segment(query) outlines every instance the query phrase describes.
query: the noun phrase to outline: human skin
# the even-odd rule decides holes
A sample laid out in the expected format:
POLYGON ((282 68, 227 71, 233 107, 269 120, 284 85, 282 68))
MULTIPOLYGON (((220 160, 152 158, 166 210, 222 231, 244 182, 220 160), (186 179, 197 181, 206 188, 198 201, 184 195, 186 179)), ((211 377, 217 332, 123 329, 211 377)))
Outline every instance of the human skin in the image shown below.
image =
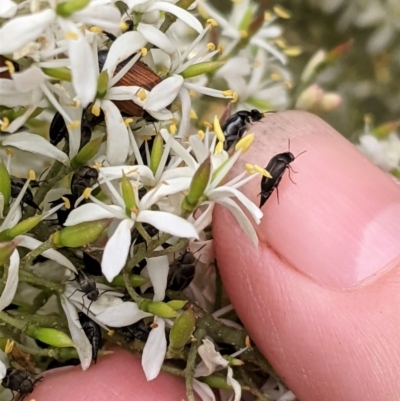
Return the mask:
MULTIPOLYGON (((260 225, 256 227, 260 242, 255 249, 227 210, 216 207, 213 220, 215 251, 224 285, 239 316, 252 338, 286 383, 302 401, 398 401, 400 397, 400 318, 400 237, 398 230, 400 219, 400 189, 391 178, 374 166, 349 143, 320 119, 310 114, 291 111, 270 115, 249 129, 257 135, 254 144, 235 167, 238 173, 246 162, 266 166, 273 155, 287 151, 289 138, 291 152, 295 155, 307 150, 291 164, 296 173, 291 172, 292 184, 286 172, 279 186, 279 204, 275 191, 262 208, 264 215, 260 225)), ((30 396, 38 401, 71 400, 71 393, 76 401, 107 400, 179 400, 184 398, 184 383, 177 378, 161 377, 162 383, 146 382, 137 358, 121 351, 102 359, 85 373, 74 367, 73 374, 65 370, 48 376, 30 396), (137 392, 138 387, 150 392, 144 397, 137 392)), ((256 178, 243 188, 247 196, 259 204, 260 179, 256 178)))

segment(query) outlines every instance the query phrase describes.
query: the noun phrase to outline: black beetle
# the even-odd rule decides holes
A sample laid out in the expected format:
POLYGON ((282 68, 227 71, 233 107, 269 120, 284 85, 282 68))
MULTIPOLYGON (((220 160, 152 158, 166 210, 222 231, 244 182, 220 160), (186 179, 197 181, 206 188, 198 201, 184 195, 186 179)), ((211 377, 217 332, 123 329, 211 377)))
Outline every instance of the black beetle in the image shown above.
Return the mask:
POLYGON ((225 150, 229 150, 243 135, 249 123, 259 121, 263 118, 264 115, 265 114, 253 108, 251 111, 242 110, 235 113, 228 118, 222 126, 222 130, 225 137, 224 148, 225 150))
MULTIPOLYGON (((290 177, 290 171, 295 172, 290 165, 296 158, 290 151, 288 151, 276 155, 272 157, 265 169, 269 172, 272 178, 270 178, 263 176, 261 180, 260 205, 260 209, 270 197, 275 188, 276 188, 278 192, 278 186, 286 170, 289 169, 289 179, 290 177)), ((297 157, 300 155, 306 151, 300 153, 297 157)), ((279 201, 279 192, 278 194, 278 203, 279 201)))
POLYGON ((182 254, 170 264, 170 269, 168 277, 167 288, 174 291, 181 291, 190 285, 194 277, 197 260, 192 252, 186 249, 183 254, 182 254))
POLYGON ((92 359, 96 364, 99 349, 101 344, 102 336, 101 330, 99 325, 82 312, 78 312, 79 320, 86 335, 89 341, 92 346, 92 359))
POLYGON ((32 392, 37 381, 42 381, 43 377, 36 379, 32 379, 28 372, 26 370, 22 370, 11 368, 8 368, 5 376, 2 381, 2 386, 11 390, 14 398, 14 392, 17 392, 24 396, 22 399, 28 394, 32 392))
MULTIPOLYGON (((17 198, 21 191, 27 180, 26 178, 20 178, 13 176, 11 176, 11 197, 13 198, 17 198)), ((41 210, 38 205, 34 202, 34 198, 32 192, 29 187, 28 187, 22 198, 21 204, 22 203, 24 203, 33 208, 39 211, 41 211, 41 210)), ((30 185, 35 188, 39 186, 38 182, 34 180, 33 179, 30 183, 30 185)))
POLYGON ((140 320, 140 321, 136 323, 129 326, 122 327, 119 331, 123 335, 126 342, 129 343, 137 339, 143 342, 146 342, 150 333, 151 329, 150 324, 146 324, 143 320, 140 320))
POLYGON ((98 170, 94 168, 87 166, 83 166, 76 171, 73 175, 71 180, 71 184, 70 186, 73 198, 76 200, 80 197, 85 189, 92 186, 97 182, 99 174, 98 170))

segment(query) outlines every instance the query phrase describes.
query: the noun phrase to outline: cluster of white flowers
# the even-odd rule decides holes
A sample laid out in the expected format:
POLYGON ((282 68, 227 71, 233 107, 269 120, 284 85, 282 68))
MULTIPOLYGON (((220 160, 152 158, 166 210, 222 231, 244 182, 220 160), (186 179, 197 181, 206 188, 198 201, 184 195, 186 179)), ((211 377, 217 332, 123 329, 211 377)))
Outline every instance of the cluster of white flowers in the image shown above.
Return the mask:
MULTIPOLYGON (((268 172, 260 168, 226 179, 239 156, 252 144, 253 134, 246 133, 230 151, 224 150, 225 138, 218 119, 197 126, 191 121, 210 113, 204 107, 204 99, 230 102, 237 110, 257 107, 262 111, 286 108, 291 77, 285 66, 290 49, 276 44, 283 31, 276 20, 287 15, 280 9, 259 16, 257 3, 250 0, 235 1, 228 19, 205 1, 186 1, 187 10, 170 0, 25 0, 19 2, 0 0, 0 83, 0 261, 7 279, 0 298, 0 312, 12 304, 25 284, 19 272, 27 270, 25 281, 45 286, 51 281, 50 267, 43 267, 39 280, 31 261, 39 254, 64 267, 56 285, 63 287, 63 293, 59 298, 62 309, 53 304, 39 307, 42 315, 49 311, 66 317, 70 336, 85 370, 93 359, 94 345, 79 317, 82 312, 105 330, 129 326, 143 320, 152 320, 150 333, 143 349, 142 364, 148 381, 158 376, 167 351, 167 333, 182 312, 183 303, 165 303, 170 261, 166 254, 146 258, 146 265, 141 274, 149 279, 153 300, 137 295, 144 303, 124 300, 124 292, 112 282, 124 275, 137 249, 139 235, 148 246, 164 235, 166 239, 154 252, 178 245, 181 238, 190 240, 189 249, 198 249, 202 268, 213 265, 209 234, 214 205, 218 203, 229 210, 256 246, 258 241, 253 225, 260 222, 262 211, 238 190, 246 182, 268 172), (98 231, 96 246, 101 252, 101 272, 110 285, 94 282, 94 294, 84 288, 92 283, 67 280, 71 271, 78 276, 77 267, 54 247, 85 249, 80 237, 90 236, 98 231), (65 207, 72 210, 57 232, 44 242, 25 234, 65 207), (92 187, 71 198, 66 178, 82 168, 95 169, 96 182, 82 185, 92 187), (36 181, 32 171, 22 187, 16 188, 12 178, 30 169, 41 176, 35 196, 28 186, 36 181), (23 218, 23 202, 43 208, 44 213, 23 218), (209 42, 214 29, 219 29, 220 43, 209 42), (34 250, 21 260, 18 246, 34 250), (149 234, 145 227, 155 228, 156 234, 149 234), (47 186, 46 193, 41 193, 41 186, 47 186), (53 203, 62 196, 63 203, 53 203)), ((215 350, 212 342, 206 338, 197 350, 203 361, 195 370, 195 377, 210 375, 216 369, 227 369, 227 382, 234 391, 234 400, 240 400, 241 388, 226 360, 215 350)), ((192 297, 206 308, 211 302, 198 276, 190 289, 192 297)), ((196 378, 194 384, 203 400, 214 400, 214 393, 196 378)), ((32 337, 44 341, 48 336, 37 330, 32 337)), ((2 376, 7 375, 0 361, 2 376)))

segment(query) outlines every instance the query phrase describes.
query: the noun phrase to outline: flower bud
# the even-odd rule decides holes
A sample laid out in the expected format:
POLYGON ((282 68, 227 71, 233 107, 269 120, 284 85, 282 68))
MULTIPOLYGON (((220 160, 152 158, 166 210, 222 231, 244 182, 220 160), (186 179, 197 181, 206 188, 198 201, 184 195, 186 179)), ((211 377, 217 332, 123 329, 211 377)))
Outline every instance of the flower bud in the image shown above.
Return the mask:
POLYGON ((89 4, 91 0, 68 0, 57 5, 55 10, 57 15, 61 17, 67 18, 71 16, 72 14, 83 9, 89 4))
POLYGON ((145 304, 145 306, 144 311, 148 312, 154 315, 165 318, 170 318, 177 317, 178 313, 171 307, 165 303, 163 302, 155 302, 151 301, 145 304))
POLYGON ((321 109, 326 112, 330 112, 335 110, 340 106, 342 102, 342 98, 339 94, 335 93, 325 93, 322 98, 320 105, 321 109))
POLYGON ((181 300, 171 300, 173 301, 169 301, 167 304, 175 310, 179 310, 183 308, 186 304, 189 301, 181 300))
POLYGON ((186 79, 213 72, 214 71, 218 69, 223 65, 225 64, 225 61, 210 61, 208 62, 202 62, 195 64, 192 65, 187 68, 182 72, 179 74, 185 79, 186 79))
POLYGON ((61 231, 57 231, 53 236, 53 243, 55 247, 68 247, 72 248, 81 247, 93 242, 97 240, 101 235, 105 229, 109 226, 113 219, 103 219, 96 221, 84 222, 76 225, 63 228, 61 231))
POLYGON ((71 161, 71 167, 75 170, 85 165, 97 154, 104 139, 104 135, 94 139, 88 142, 71 161))
POLYGON ((182 358, 183 354, 182 352, 186 344, 190 339, 195 329, 196 319, 192 310, 188 309, 175 319, 175 321, 171 329, 169 336, 170 343, 169 344, 167 354, 167 358, 182 358))
POLYGON ((106 94, 108 89, 109 77, 108 73, 107 71, 103 71, 99 74, 97 84, 97 98, 102 99, 106 94))
POLYGON ((17 245, 17 244, 11 241, 7 241, 9 242, 0 242, 0 266, 1 266, 8 262, 9 259, 11 255, 15 249, 17 245))
MULTIPOLYGON (((130 277, 130 281, 133 287, 138 287, 148 283, 149 279, 143 276, 137 275, 131 275, 130 277)), ((121 287, 125 287, 125 282, 123 276, 124 275, 119 275, 114 278, 110 284, 112 286, 121 287)))
POLYGON ((319 72, 320 68, 324 62, 326 57, 326 51, 325 51, 321 49, 314 54, 308 62, 302 73, 301 77, 301 81, 304 82, 309 82, 313 76, 319 72))
POLYGON ((41 221, 42 217, 41 215, 37 215, 24 220, 13 227, 4 231, 0 232, 0 241, 3 240, 11 240, 18 236, 30 231, 33 228, 41 221))
POLYGON ((43 73, 50 77, 54 78, 58 80, 67 82, 71 82, 72 80, 71 70, 69 68, 65 67, 61 67, 57 68, 42 68, 43 73))
MULTIPOLYGON (((2 194, 3 198, 4 206, 6 209, 9 204, 11 195, 11 182, 9 174, 7 169, 3 162, 0 159, 0 193, 2 194)), ((0 213, 4 211, 0 210, 0 213)))
POLYGON ((318 86, 317 84, 313 84, 304 90, 299 96, 296 103, 296 108, 302 110, 309 111, 316 107, 321 101, 323 97, 324 93, 323 89, 318 86))
POLYGON ((134 191, 131 183, 130 181, 126 176, 124 172, 123 175, 121 179, 121 191, 123 200, 124 200, 126 212, 128 216, 130 216, 132 211, 132 210, 137 209, 137 208, 134 191))
POLYGON ((208 158, 201 164, 197 170, 194 175, 187 194, 184 199, 182 203, 182 212, 184 215, 192 212, 196 208, 208 185, 211 177, 211 161, 210 157, 206 157, 208 158))
POLYGON ((68 335, 58 330, 51 328, 46 328, 38 327, 34 325, 30 325, 26 330, 26 334, 30 337, 37 339, 46 344, 59 348, 71 347, 75 347, 76 345, 68 335))
POLYGON ((152 147, 150 159, 150 168, 154 175, 155 175, 163 155, 163 144, 164 146, 163 140, 160 134, 158 132, 154 140, 152 147))

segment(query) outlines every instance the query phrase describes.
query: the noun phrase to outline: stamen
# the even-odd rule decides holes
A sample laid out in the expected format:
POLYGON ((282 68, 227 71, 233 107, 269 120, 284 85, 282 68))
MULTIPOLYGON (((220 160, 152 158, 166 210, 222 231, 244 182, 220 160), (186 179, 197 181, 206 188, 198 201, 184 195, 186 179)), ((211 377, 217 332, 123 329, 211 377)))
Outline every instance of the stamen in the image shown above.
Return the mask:
POLYGON ((219 120, 217 116, 214 117, 214 122, 213 127, 214 125, 214 131, 219 141, 223 144, 224 140, 225 142, 225 137, 223 133, 222 128, 221 128, 219 120))
POLYGON ((80 37, 79 36, 77 33, 73 32, 65 32, 65 39, 70 40, 76 40, 80 37))
POLYGON ((9 119, 7 117, 3 117, 1 121, 0 130, 4 132, 8 128, 9 124, 9 119))
POLYGON ((15 72, 15 68, 13 63, 11 61, 7 60, 5 60, 4 63, 8 68, 10 74, 13 74, 15 72))
POLYGON ((82 195, 84 199, 89 199, 89 198, 91 194, 92 188, 86 187, 82 194, 82 195))
POLYGON ((97 117, 99 116, 101 111, 100 107, 96 104, 93 104, 92 108, 91 109, 92 114, 96 116, 97 117))
POLYGON ((198 117, 196 113, 192 108, 190 111, 190 119, 198 119, 198 117))
POLYGON ((70 201, 69 199, 65 197, 61 197, 61 199, 64 201, 64 205, 66 209, 70 209, 71 207, 70 201))
POLYGON ((70 130, 71 130, 75 129, 79 127, 81 123, 79 120, 74 120, 76 121, 72 121, 72 123, 67 126, 70 130))
POLYGON ((213 20, 215 19, 210 18, 208 19, 207 19, 206 23, 212 26, 213 27, 217 27, 218 25, 217 21, 213 20))
POLYGON ((273 9, 274 13, 279 17, 283 19, 290 19, 291 17, 291 13, 283 7, 279 5, 277 5, 273 7, 273 9))
POLYGON ((33 170, 29 170, 28 172, 28 176, 29 180, 33 181, 34 180, 36 179, 36 176, 34 171, 33 170))
POLYGON ((176 124, 170 124, 169 129, 170 133, 173 135, 175 135, 177 131, 177 127, 176 124))

